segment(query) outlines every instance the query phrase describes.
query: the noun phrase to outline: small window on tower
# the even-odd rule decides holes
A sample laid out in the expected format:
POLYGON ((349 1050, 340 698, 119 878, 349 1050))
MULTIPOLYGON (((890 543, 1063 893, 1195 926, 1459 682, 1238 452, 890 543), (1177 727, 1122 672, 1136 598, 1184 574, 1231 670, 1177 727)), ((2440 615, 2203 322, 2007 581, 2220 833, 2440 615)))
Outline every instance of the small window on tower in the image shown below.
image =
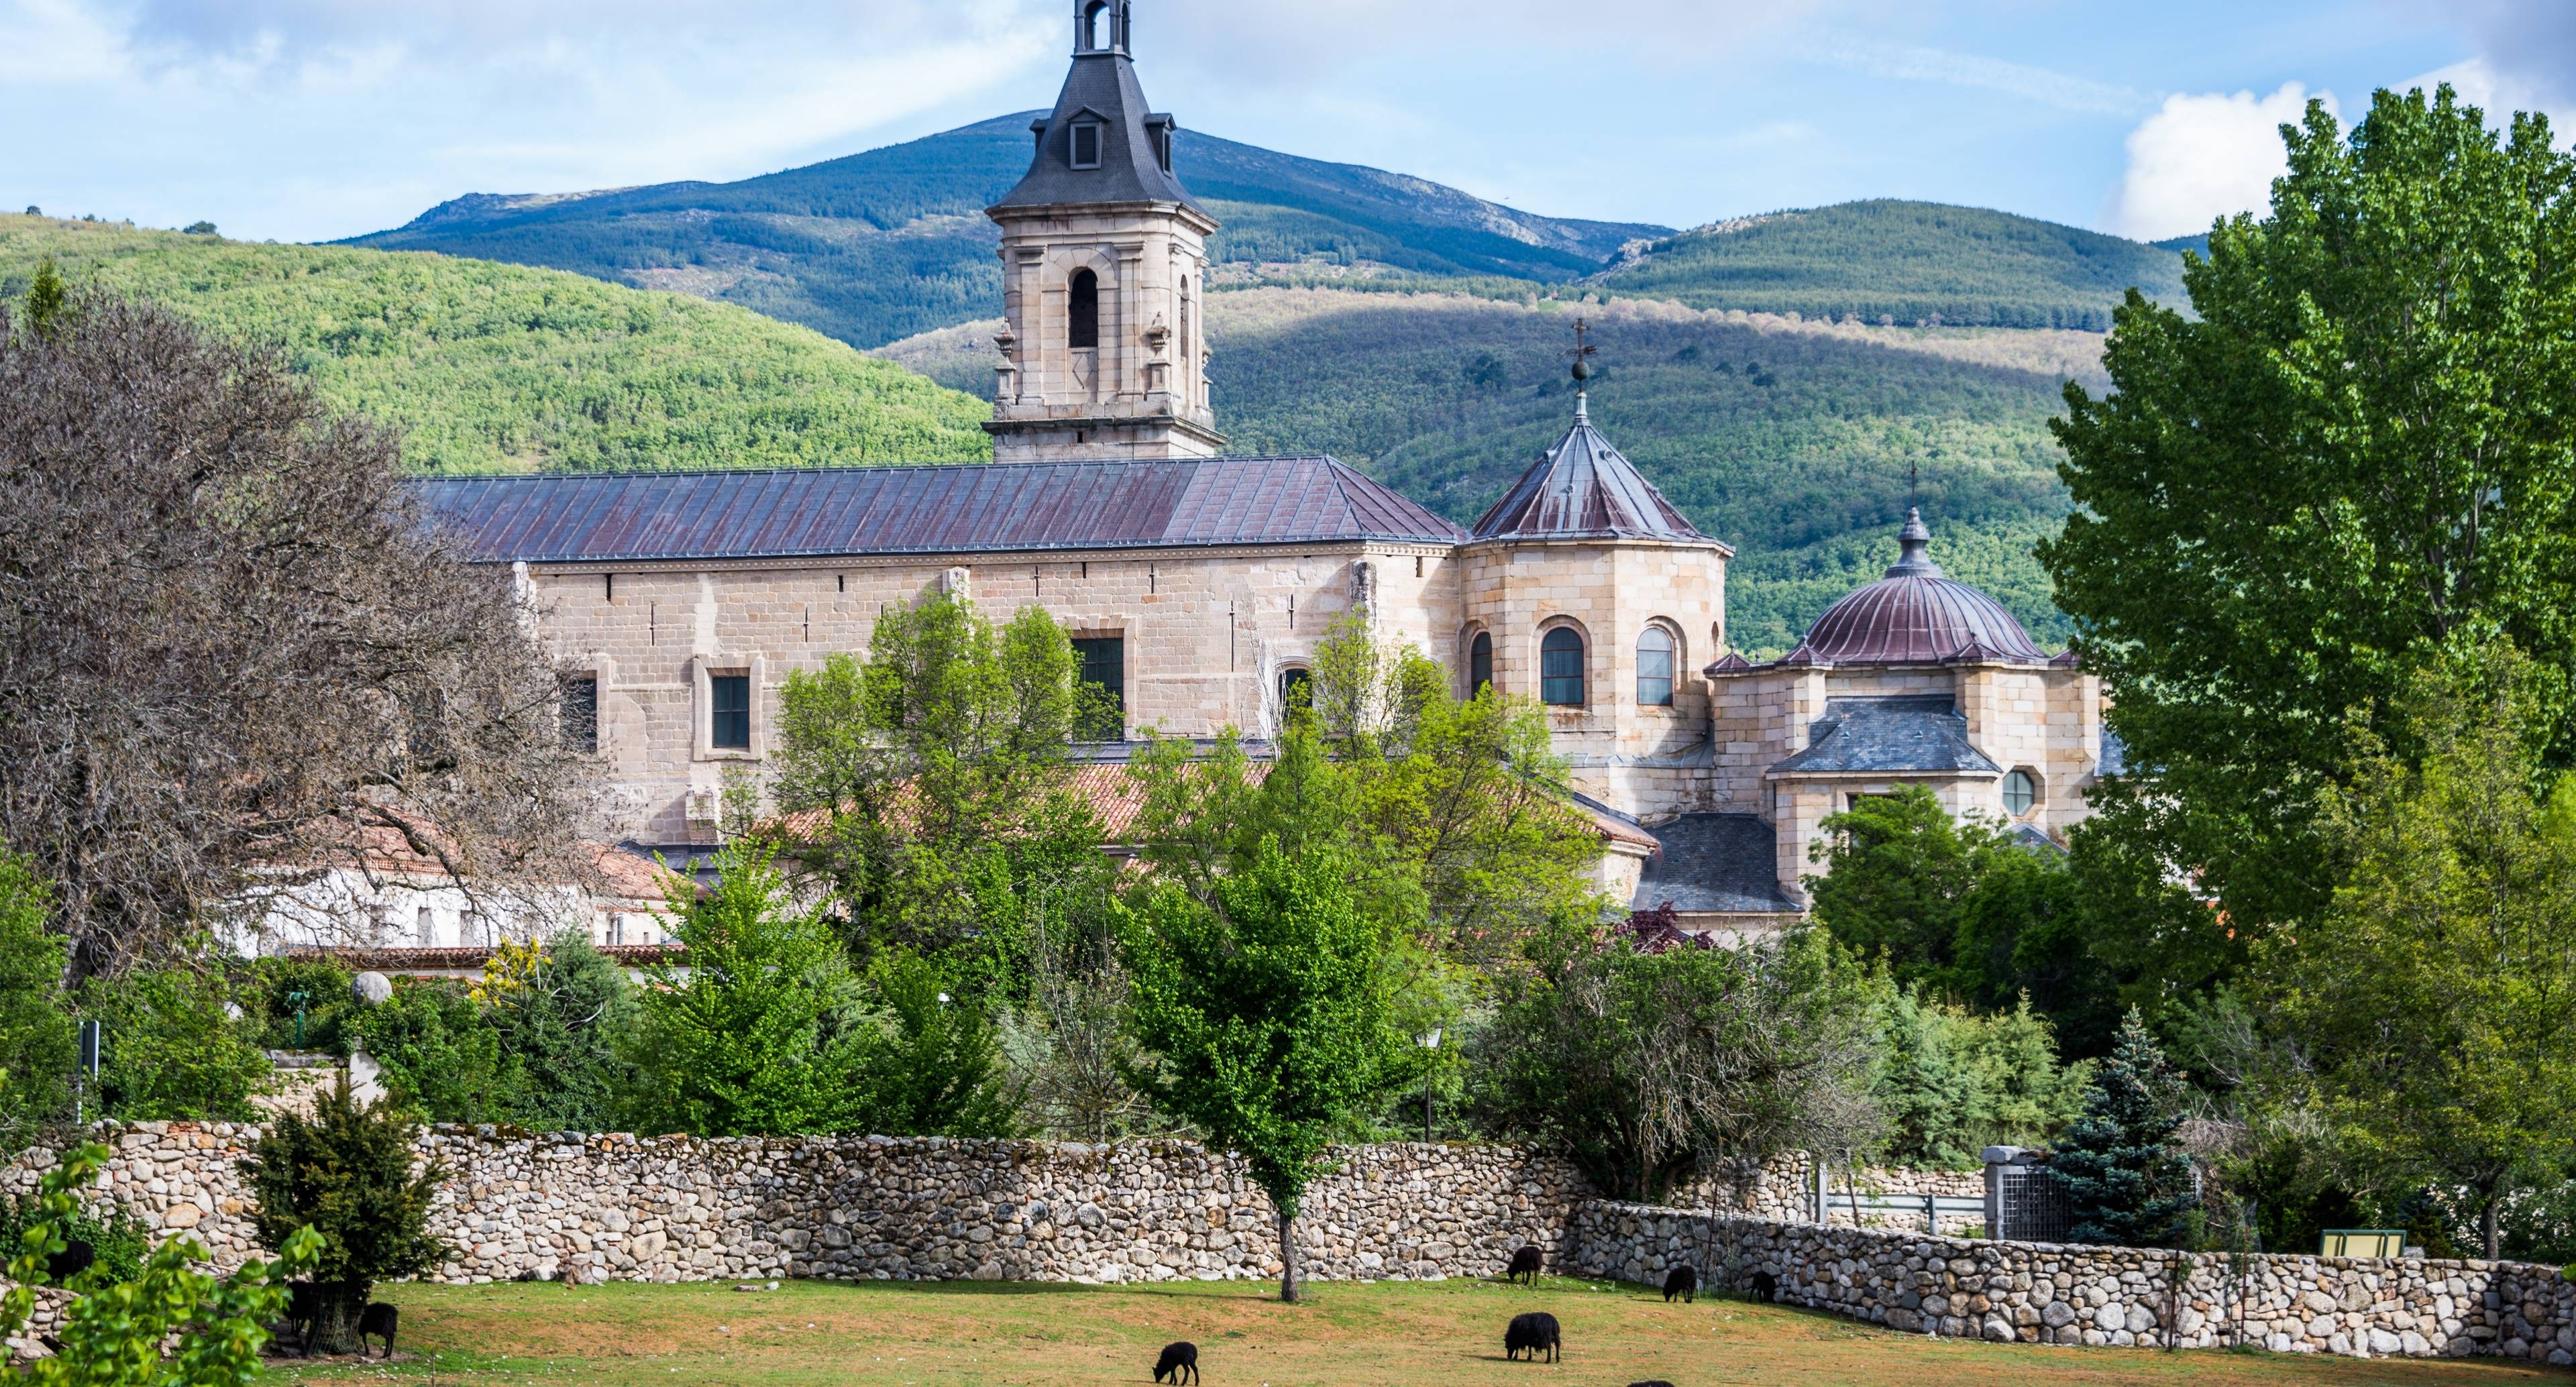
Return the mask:
POLYGON ((1081 121, 1071 127, 1071 166, 1077 169, 1095 169, 1101 167, 1103 126, 1097 121, 1081 121))
POLYGON ((1172 171, 1173 163, 1172 154, 1173 128, 1169 123, 1156 128, 1155 141, 1159 165, 1162 171, 1168 173, 1172 171))
POLYGON ((1493 682, 1493 642, 1490 632, 1479 632, 1472 640, 1470 654, 1469 697, 1473 697, 1490 688, 1493 682))
POLYGON ((595 674, 564 676, 560 681, 559 705, 562 737, 566 750, 585 754, 598 751, 598 680, 595 674))
POLYGON ((1099 289, 1097 275, 1087 268, 1076 272, 1071 278, 1068 295, 1068 347, 1076 350, 1097 348, 1099 333, 1099 289))

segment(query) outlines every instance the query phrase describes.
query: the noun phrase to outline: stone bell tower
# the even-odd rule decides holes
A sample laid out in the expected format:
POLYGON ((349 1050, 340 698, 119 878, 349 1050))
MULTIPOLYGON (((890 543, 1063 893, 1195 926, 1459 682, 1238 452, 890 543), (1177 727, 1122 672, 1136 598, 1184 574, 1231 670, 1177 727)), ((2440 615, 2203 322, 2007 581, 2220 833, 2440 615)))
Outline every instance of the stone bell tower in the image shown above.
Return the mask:
POLYGON ((1130 0, 1077 0, 1072 68, 1052 113, 1032 126, 1036 146, 1029 172, 988 214, 1001 228, 1005 326, 999 337, 994 419, 987 423, 999 462, 1208 457, 1220 450, 1205 371, 1205 239, 1218 225, 1173 176, 1174 117, 1150 112, 1133 69, 1130 0))

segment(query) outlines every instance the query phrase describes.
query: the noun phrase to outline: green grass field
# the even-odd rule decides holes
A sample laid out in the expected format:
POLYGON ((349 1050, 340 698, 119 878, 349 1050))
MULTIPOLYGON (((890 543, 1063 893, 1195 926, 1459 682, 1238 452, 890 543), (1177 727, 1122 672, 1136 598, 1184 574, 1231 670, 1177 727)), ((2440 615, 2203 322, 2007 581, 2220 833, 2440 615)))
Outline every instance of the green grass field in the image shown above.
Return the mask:
POLYGON ((1350 1384, 1462 1387, 1507 1383, 1623 1384, 1661 1377, 1682 1387, 1781 1383, 1791 1387, 2110 1386, 2114 1384, 2492 1384, 2570 1381, 2565 1373, 2497 1362, 2354 1361, 2255 1354, 2021 1347, 1923 1340, 1802 1311, 1705 1298, 1687 1307, 1635 1286, 1550 1279, 1534 1289, 1487 1282, 1317 1284, 1307 1305, 1280 1306, 1265 1285, 1211 1282, 1114 1289, 1020 1283, 783 1283, 779 1291, 744 1294, 731 1285, 566 1287, 535 1285, 385 1287, 381 1293, 402 1309, 401 1358, 391 1364, 288 1364, 283 1372, 318 1382, 429 1381, 509 1387, 645 1387, 655 1384, 859 1385, 1144 1383, 1160 1345, 1177 1338, 1197 1342, 1208 1387, 1339 1387, 1350 1384), (1500 1334, 1510 1315, 1532 1308, 1553 1312, 1565 1327, 1566 1351, 1559 1365, 1503 1361, 1500 1334))

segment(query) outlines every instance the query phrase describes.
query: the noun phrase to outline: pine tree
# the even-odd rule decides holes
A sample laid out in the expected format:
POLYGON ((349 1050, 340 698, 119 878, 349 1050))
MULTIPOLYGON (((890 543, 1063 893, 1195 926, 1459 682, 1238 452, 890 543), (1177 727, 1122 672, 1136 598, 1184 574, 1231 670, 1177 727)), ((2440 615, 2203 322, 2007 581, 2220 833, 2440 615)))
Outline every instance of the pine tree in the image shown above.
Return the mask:
POLYGON ((2197 1203, 2189 1161, 2172 1142, 2181 1120, 2175 1097, 2178 1081, 2134 1005, 2123 1020, 2114 1049, 2086 1097, 2083 1115, 2069 1124, 2062 1140, 2052 1150, 2049 1167, 2071 1203, 2071 1242, 2110 1246, 2150 1246, 2172 1239, 2184 1214, 2197 1203))
POLYGON ((50 337, 56 322, 61 318, 68 306, 69 293, 51 258, 47 257, 41 263, 27 291, 24 302, 24 311, 28 327, 40 337, 50 337))

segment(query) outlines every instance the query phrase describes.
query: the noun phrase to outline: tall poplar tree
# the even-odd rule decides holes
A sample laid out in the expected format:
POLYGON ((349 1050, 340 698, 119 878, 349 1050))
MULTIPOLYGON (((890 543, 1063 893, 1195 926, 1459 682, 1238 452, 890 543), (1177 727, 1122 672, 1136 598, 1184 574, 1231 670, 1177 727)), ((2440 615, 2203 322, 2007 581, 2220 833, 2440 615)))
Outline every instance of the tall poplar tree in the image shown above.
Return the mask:
MULTIPOLYGON (((2501 631, 2547 667, 2576 668, 2576 409, 2576 171, 2541 116, 2517 114, 2502 137, 2446 86, 2432 94, 2381 92, 2348 136, 2319 102, 2284 132, 2289 160, 2267 216, 2222 220, 2184 274, 2192 313, 2131 294, 2105 349, 2113 391, 2098 399, 2070 384, 2068 417, 2056 425, 2077 514, 2043 555, 2087 666, 2106 679, 2131 765, 2153 768, 2156 792, 2107 803, 2113 825, 2195 874, 2227 907, 2209 926, 2242 932, 2314 917, 2336 879, 2316 831, 2319 791, 2343 778, 2345 711, 2382 709, 2420 652, 2463 649, 2501 631)), ((2561 724, 2547 758, 2565 765, 2576 745, 2561 724)))

